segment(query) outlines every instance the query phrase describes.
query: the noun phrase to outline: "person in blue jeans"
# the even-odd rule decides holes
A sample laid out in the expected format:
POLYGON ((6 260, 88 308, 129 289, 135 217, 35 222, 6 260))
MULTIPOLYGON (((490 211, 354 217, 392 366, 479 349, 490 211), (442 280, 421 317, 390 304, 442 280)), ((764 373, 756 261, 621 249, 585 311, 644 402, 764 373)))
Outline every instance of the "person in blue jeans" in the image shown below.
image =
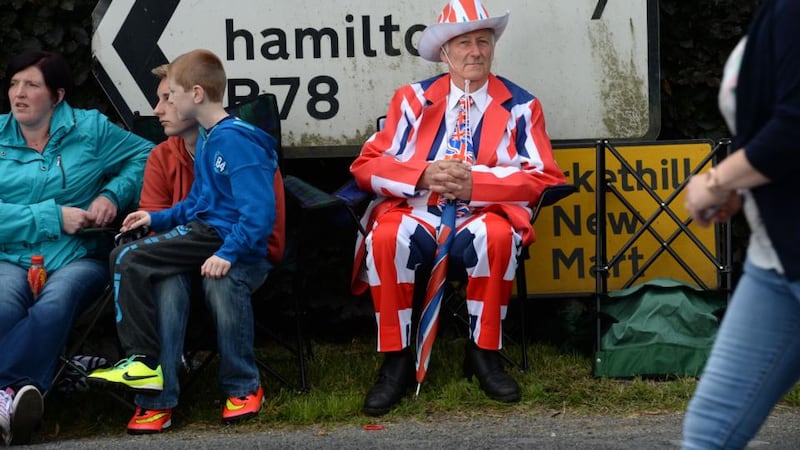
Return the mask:
POLYGON ((733 146, 736 150, 710 171, 692 178, 687 186, 686 206, 693 220, 703 225, 727 219, 742 207, 751 230, 743 276, 738 282, 695 392, 688 406, 683 427, 683 449, 743 449, 756 434, 777 402, 800 380, 800 198, 796 184, 800 165, 800 38, 795 30, 800 19, 800 2, 793 0, 767 0, 762 3, 747 32, 726 63, 719 97, 720 109, 734 137, 733 146))
POLYGON ((153 144, 113 124, 98 111, 74 108, 66 102, 72 88, 70 68, 62 56, 53 52, 29 50, 16 56, 7 64, 5 78, 11 113, 0 115, 0 171, 3 175, 3 187, 0 193, 0 295, 0 442, 22 444, 29 441, 44 412, 41 393, 51 388, 60 355, 64 350, 74 321, 86 307, 99 297, 108 283, 108 274, 102 242, 99 238, 80 233, 83 228, 108 226, 120 213, 136 206, 144 164, 153 144), (27 280, 27 271, 33 255, 43 255, 47 279, 40 293, 33 296, 27 280))
MULTIPOLYGON (((263 391, 254 352, 254 326, 250 295, 265 279, 272 266, 268 246, 278 215, 273 184, 277 173, 276 141, 264 131, 226 112, 221 103, 226 81, 224 69, 218 57, 207 50, 195 50, 177 58, 168 68, 169 103, 175 107, 179 119, 195 119, 201 127, 195 155, 195 178, 188 196, 170 208, 158 212, 137 211, 128 215, 121 226, 122 233, 147 225, 159 233, 116 248, 110 256, 117 310, 117 330, 123 350, 128 357, 111 368, 94 371, 89 377, 90 381, 122 385, 141 394, 162 394, 164 389, 164 376, 160 358, 173 351, 162 352, 158 324, 159 306, 156 299, 166 299, 162 294, 155 295, 155 289, 161 280, 194 273, 202 276, 203 293, 216 327, 218 349, 221 357, 220 372, 221 387, 227 398, 222 408, 222 421, 228 423, 254 416, 261 410, 263 391)), ((171 403, 164 403, 162 409, 149 409, 139 404, 127 427, 130 434, 159 432, 171 426, 171 403)), ((179 306, 161 319, 167 322, 185 321, 184 309, 179 306)))
MULTIPOLYGON (((171 425, 172 409, 177 406, 180 394, 179 373, 181 369, 185 339, 192 299, 198 295, 198 274, 179 274, 160 279, 154 283, 154 299, 158 312, 158 333, 160 340, 159 360, 163 376, 163 390, 157 395, 137 394, 133 402, 142 409, 131 418, 128 428, 133 433, 145 434, 159 432, 171 425), (150 420, 160 414, 160 420, 150 420)), ((160 79, 157 89, 157 103, 153 110, 168 139, 158 144, 149 155, 145 169, 139 209, 153 212, 166 209, 185 199, 189 193, 194 179, 194 159, 197 141, 199 137, 199 125, 195 119, 180 119, 173 104, 169 104, 168 63, 152 69, 152 73, 160 79)))

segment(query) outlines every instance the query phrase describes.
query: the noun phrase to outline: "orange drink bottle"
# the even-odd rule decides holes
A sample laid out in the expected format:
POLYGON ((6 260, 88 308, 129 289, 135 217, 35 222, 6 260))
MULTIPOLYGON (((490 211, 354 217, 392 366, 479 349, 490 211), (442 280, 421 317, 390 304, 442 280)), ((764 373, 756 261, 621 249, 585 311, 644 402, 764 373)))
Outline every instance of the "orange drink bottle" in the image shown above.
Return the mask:
POLYGON ((37 297, 46 282, 47 276, 44 265, 44 259, 42 255, 35 255, 31 257, 31 265, 28 271, 28 281, 34 298, 37 297))

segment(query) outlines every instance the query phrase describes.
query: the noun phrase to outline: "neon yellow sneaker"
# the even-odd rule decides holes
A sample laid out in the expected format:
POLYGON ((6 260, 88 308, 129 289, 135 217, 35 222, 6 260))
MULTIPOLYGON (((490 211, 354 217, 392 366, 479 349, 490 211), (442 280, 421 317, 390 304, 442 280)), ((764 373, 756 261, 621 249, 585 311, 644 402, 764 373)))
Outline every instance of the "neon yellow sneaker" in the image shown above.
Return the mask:
POLYGON ((100 369, 94 371, 88 375, 87 379, 92 382, 109 385, 119 385, 137 393, 146 394, 159 394, 163 389, 163 376, 161 366, 157 366, 155 370, 150 368, 140 360, 145 357, 139 355, 133 355, 130 357, 120 361, 110 368, 100 369))

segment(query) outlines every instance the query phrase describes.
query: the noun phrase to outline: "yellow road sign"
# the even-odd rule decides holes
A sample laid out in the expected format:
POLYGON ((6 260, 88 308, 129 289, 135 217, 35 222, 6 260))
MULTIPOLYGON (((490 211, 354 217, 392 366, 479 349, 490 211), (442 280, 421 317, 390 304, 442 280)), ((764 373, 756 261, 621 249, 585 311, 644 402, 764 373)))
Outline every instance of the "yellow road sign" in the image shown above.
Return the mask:
MULTIPOLYGON (((669 277, 707 288, 719 287, 719 267, 714 258, 718 253, 717 235, 713 227, 703 228, 694 223, 688 225, 687 230, 697 238, 696 244, 678 224, 689 220, 683 205, 684 195, 681 185, 697 168, 704 171, 711 167, 709 156, 715 147, 709 140, 673 143, 623 144, 614 146, 628 167, 606 150, 606 178, 611 190, 618 192, 621 199, 610 192, 606 195, 606 232, 609 291, 658 277, 669 277), (644 185, 649 186, 658 199, 652 197, 644 185)), ((555 153, 556 159, 570 182, 578 186, 578 192, 543 210, 535 223, 537 242, 530 247, 531 259, 526 266, 528 290, 531 295, 595 293, 595 263, 597 226, 596 203, 596 147, 559 148, 555 153)))

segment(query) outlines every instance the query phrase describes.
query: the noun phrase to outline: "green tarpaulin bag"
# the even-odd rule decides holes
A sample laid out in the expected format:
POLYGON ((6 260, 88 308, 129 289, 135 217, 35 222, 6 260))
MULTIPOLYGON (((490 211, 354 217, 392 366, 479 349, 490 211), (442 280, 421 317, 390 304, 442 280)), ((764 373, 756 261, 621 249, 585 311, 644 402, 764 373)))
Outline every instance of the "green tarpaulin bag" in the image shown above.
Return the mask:
POLYGON ((703 290, 673 279, 659 278, 627 289, 610 293, 598 312, 613 323, 601 337, 600 350, 595 354, 594 373, 596 377, 626 378, 631 377, 698 376, 708 358, 727 300, 723 293, 703 290))

